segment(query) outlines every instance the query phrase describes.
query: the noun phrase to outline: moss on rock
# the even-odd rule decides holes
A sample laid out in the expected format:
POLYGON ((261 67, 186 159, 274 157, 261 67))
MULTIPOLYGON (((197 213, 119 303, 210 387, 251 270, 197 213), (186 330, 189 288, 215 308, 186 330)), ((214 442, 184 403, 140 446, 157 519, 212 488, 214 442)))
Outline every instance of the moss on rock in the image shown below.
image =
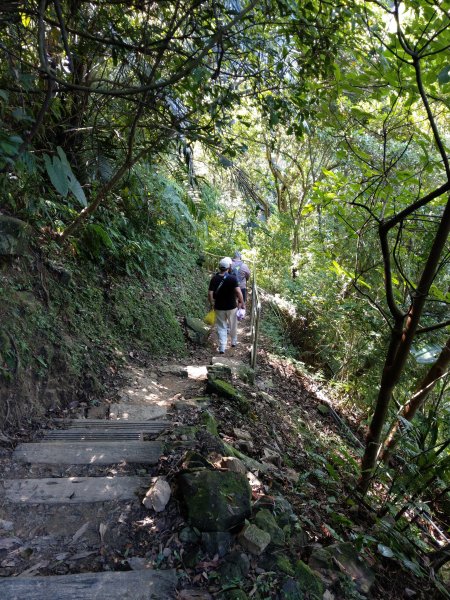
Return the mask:
POLYGON ((203 470, 197 472, 181 474, 178 478, 179 489, 183 500, 186 506, 190 524, 196 527, 201 531, 227 531, 240 524, 249 516, 251 508, 251 489, 247 479, 244 475, 228 471, 219 471, 203 470))
POLYGON ((312 600, 322 600, 324 589, 324 585, 317 575, 307 564, 300 560, 298 560, 295 565, 295 575, 302 591, 309 594, 312 600))
POLYGON ((223 380, 219 379, 213 379, 208 381, 208 385, 207 388, 210 393, 215 393, 222 397, 227 398, 235 402, 238 406, 240 411, 244 413, 248 413, 250 406, 248 400, 243 397, 241 393, 236 390, 231 384, 223 380))

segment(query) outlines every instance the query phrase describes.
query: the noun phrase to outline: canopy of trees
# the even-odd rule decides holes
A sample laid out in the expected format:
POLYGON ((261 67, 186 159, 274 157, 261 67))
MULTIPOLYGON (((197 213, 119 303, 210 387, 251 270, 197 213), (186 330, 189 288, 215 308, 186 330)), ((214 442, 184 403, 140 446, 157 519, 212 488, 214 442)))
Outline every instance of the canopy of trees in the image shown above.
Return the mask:
POLYGON ((144 274, 154 266, 155 246, 170 243, 165 227, 172 218, 174 238, 194 237, 196 249, 228 254, 237 246, 252 250, 259 266, 258 284, 289 299, 300 318, 290 333, 299 360, 310 364, 330 380, 347 403, 356 407, 367 436, 358 485, 361 498, 370 491, 381 514, 393 504, 397 520, 405 513, 405 502, 447 497, 450 483, 449 351, 450 173, 450 3, 446 0, 310 2, 237 0, 210 1, 96 0, 5 1, 0 8, 0 172, 2 212, 26 220, 51 255, 74 254, 78 260, 104 263, 113 258, 116 269, 144 274))

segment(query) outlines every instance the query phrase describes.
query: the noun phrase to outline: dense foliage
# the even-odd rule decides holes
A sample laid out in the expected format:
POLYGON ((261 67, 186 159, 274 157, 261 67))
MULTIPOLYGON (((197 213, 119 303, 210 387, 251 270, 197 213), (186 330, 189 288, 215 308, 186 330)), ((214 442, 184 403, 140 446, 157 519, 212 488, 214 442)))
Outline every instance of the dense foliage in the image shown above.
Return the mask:
MULTIPOLYGON (((384 490, 371 498, 380 513, 390 511, 397 520, 403 518, 408 501, 423 500, 425 506, 448 496, 450 458, 448 376, 450 353, 448 340, 450 192, 449 134, 450 70, 448 61, 450 4, 446 1, 308 3, 225 0, 127 1, 42 0, 38 2, 6 3, 0 10, 0 165, 2 214, 20 218, 31 228, 35 253, 47 264, 68 262, 85 277, 116 282, 118 278, 133 278, 125 287, 109 283, 117 299, 116 333, 132 333, 156 353, 166 341, 156 334, 164 325, 172 332, 170 351, 182 350, 181 334, 169 301, 162 293, 158 310, 147 303, 148 317, 143 320, 135 298, 160 293, 162 280, 172 294, 180 272, 193 264, 201 250, 227 255, 239 246, 256 265, 259 285, 275 297, 270 323, 282 322, 288 340, 278 345, 330 382, 368 430, 358 490, 365 495, 375 479, 384 490), (397 462, 388 463, 395 448, 397 462)), ((27 350, 15 348, 11 333, 3 338, 3 376, 13 373, 15 357, 27 350)), ((88 330, 95 327, 72 314, 69 306, 66 319, 88 330)), ((46 317, 38 312, 28 315, 39 330, 46 317)), ((191 305, 180 288, 180 306, 191 305)), ((8 305, 12 312, 17 303, 13 294, 8 305)))

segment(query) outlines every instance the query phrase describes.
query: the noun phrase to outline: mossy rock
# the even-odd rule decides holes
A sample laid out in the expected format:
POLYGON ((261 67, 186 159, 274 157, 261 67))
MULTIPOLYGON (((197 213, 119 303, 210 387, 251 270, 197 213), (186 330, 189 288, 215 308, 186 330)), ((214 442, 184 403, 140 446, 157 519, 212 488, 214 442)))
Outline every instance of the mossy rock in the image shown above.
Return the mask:
POLYGON ((322 600, 324 590, 324 586, 318 575, 305 563, 300 560, 295 563, 295 575, 302 591, 308 594, 311 598, 311 600, 322 600))
POLYGON ((252 385, 254 384, 255 380, 255 373, 254 369, 251 368, 246 365, 243 365, 239 367, 238 371, 238 375, 239 379, 245 383, 252 385))
POLYGON ((200 319, 193 317, 185 317, 185 322, 188 338, 195 343, 202 345, 206 344, 210 332, 210 328, 200 319))
POLYGON ((187 509, 189 523, 201 531, 228 531, 237 526, 242 525, 245 519, 250 515, 251 505, 251 489, 247 479, 243 474, 226 471, 218 471, 203 470, 192 473, 183 473, 178 478, 180 493, 187 509))
POLYGON ((237 589, 233 589, 235 590, 230 590, 225 593, 224 599, 227 600, 248 600, 248 596, 243 590, 237 589))
POLYGON ((27 242, 30 232, 30 228, 25 222, 13 217, 11 217, 4 215, 0 215, 0 255, 7 256, 20 256, 24 255, 27 249, 27 242))
POLYGON ((238 406, 241 412, 246 413, 249 411, 250 407, 248 400, 243 397, 241 393, 236 390, 231 384, 223 380, 219 379, 208 380, 207 389, 209 393, 215 393, 222 397, 227 398, 235 402, 238 406))
POLYGON ((287 578, 284 582, 281 588, 280 596, 280 600, 304 600, 305 596, 301 589, 301 588, 297 581, 291 578, 287 578))
MULTIPOLYGON (((219 578, 222 586, 237 586, 241 581, 247 577, 250 567, 250 562, 246 554, 236 551, 228 555, 222 565, 218 568, 219 578)), ((237 590, 228 590, 231 591, 239 591, 237 590)))
POLYGON ((207 366, 207 375, 208 381, 213 381, 211 380, 219 379, 223 381, 232 382, 232 370, 230 366, 220 363, 215 363, 215 364, 207 366))
POLYGON ((188 470, 201 469, 207 469, 214 470, 214 466, 201 454, 193 450, 187 452, 183 460, 182 469, 188 470))
POLYGON ((295 575, 295 571, 293 567, 291 562, 287 556, 283 554, 276 556, 276 565, 279 570, 288 575, 293 576, 295 575))
POLYGON ((218 424, 214 416, 211 412, 207 411, 205 411, 201 416, 201 422, 208 432, 215 436, 218 436, 218 424))
POLYGON ((257 512, 254 519, 255 524, 261 529, 266 532, 270 534, 271 539, 271 543, 277 546, 283 546, 286 541, 284 532, 278 525, 275 519, 269 510, 263 509, 257 512))
POLYGON ((310 566, 328 579, 335 580, 343 576, 348 578, 349 582, 356 586, 356 589, 363 594, 368 594, 375 580, 375 575, 371 569, 357 551, 353 544, 346 542, 342 543, 337 543, 327 547, 314 550, 310 558, 310 566))

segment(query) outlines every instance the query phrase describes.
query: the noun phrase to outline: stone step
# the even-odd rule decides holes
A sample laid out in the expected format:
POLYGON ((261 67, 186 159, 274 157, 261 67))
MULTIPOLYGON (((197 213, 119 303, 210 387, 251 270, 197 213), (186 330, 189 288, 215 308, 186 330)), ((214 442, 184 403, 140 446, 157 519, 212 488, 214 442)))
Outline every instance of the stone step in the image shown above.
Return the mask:
MULTIPOLYGON (((57 419, 55 421, 64 425, 69 429, 124 430, 133 430, 145 433, 150 433, 162 431, 170 426, 170 421, 158 421, 154 420, 148 421, 140 421, 126 420, 122 421, 102 419, 75 419, 71 420, 57 419)), ((52 430, 55 431, 62 431, 60 430, 52 430)))
MULTIPOLYGON (((123 441, 127 440, 142 441, 144 440, 144 435, 142 432, 130 430, 126 431, 115 429, 107 430, 85 429, 77 429, 73 428, 68 430, 55 430, 47 432, 43 437, 42 440, 47 442, 56 441, 71 441, 75 442, 88 441, 123 441)), ((153 431, 152 435, 156 435, 153 431)))
POLYGON ((164 418, 167 414, 167 406, 154 404, 152 405, 144 405, 121 403, 111 405, 110 410, 110 420, 131 421, 149 421, 164 418))
POLYGON ((119 477, 82 477, 6 480, 0 483, 0 497, 9 502, 25 504, 67 504, 131 500, 135 498, 140 489, 144 493, 151 483, 151 477, 123 476, 119 477))
POLYGON ((4 578, 0 579, 0 599, 5 600, 139 600, 169 600, 175 597, 175 589, 177 578, 175 570, 160 571, 151 569, 144 570, 123 572, 80 573, 72 575, 4 578))
POLYGON ((162 452, 162 443, 154 441, 143 442, 129 441, 124 442, 118 441, 116 442, 48 442, 19 444, 13 453, 12 458, 20 462, 39 464, 73 465, 77 464, 94 465, 105 465, 116 464, 124 461, 128 463, 157 464, 162 452))

